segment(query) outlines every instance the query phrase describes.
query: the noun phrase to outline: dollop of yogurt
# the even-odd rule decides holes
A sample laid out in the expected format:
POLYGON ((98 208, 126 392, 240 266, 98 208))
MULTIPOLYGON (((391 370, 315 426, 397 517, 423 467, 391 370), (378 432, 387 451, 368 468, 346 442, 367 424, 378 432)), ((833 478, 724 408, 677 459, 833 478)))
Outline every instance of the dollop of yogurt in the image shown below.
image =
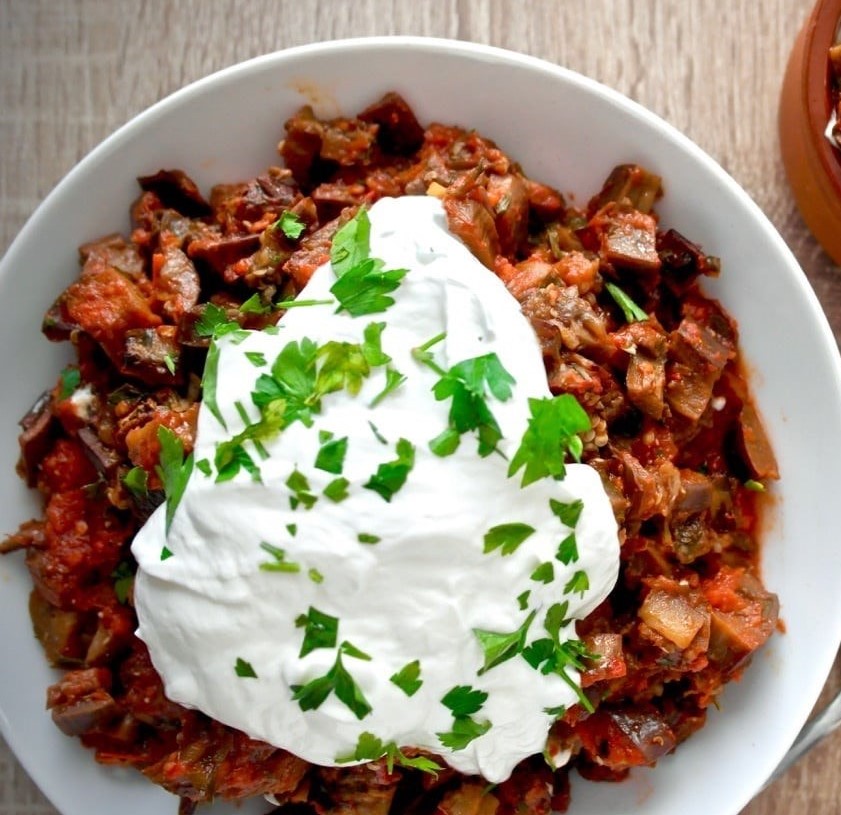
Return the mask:
MULTIPOLYGON (((217 338, 216 412, 202 404, 194 455, 196 464, 167 532, 163 506, 155 512, 133 542, 138 568, 134 594, 140 629, 169 698, 321 766, 373 758, 356 752, 368 733, 386 745, 427 750, 461 772, 502 782, 519 761, 544 749, 549 729, 561 710, 578 702, 576 691, 556 672, 543 673, 524 658, 523 650, 552 638, 552 614, 564 624, 553 633, 557 647, 575 639, 574 620, 586 616, 608 595, 617 577, 619 557, 617 526, 598 474, 588 466, 569 463, 564 480, 545 478, 525 486, 507 470, 530 420, 529 399, 550 397, 539 345, 531 327, 500 280, 479 263, 449 230, 441 202, 429 196, 379 200, 370 210, 370 254, 391 269, 408 269, 386 312, 355 317, 329 303, 288 309, 275 332, 240 332, 217 338), (257 448, 245 443, 260 472, 241 471, 221 482, 212 465, 218 448, 260 415, 250 395, 286 346, 300 341, 364 343, 366 327, 378 322, 388 364, 374 367, 355 396, 345 388, 325 395, 310 427, 297 420, 257 448), (442 332, 447 336, 428 350, 441 370, 493 352, 515 381, 510 399, 486 398, 503 435, 494 454, 479 456, 476 434, 466 432, 452 455, 435 455, 428 444, 448 426, 450 399, 437 400, 431 391, 441 376, 411 352, 442 332), (366 486, 381 465, 398 461, 409 443, 415 458, 403 484, 389 498, 366 486), (523 632, 510 657, 487 669, 494 634, 523 632), (333 455, 330 472, 316 465, 321 451, 332 440, 345 450, 340 467, 333 455), (556 508, 581 501, 580 517, 563 522, 556 508), (390 367, 406 380, 380 399, 390 367), (522 541, 497 529, 532 528, 522 541), (328 486, 338 478, 348 481, 343 491, 328 486)), ((299 300, 329 300, 336 276, 329 263, 316 271, 299 300)), ((566 676, 576 684, 580 675, 569 665, 566 676)))

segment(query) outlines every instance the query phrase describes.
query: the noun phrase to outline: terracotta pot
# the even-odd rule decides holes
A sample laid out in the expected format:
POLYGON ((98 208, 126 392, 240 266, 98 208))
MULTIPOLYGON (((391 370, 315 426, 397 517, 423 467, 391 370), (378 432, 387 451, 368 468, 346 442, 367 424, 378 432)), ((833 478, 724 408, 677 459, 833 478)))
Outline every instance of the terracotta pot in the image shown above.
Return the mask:
POLYGON ((802 217, 813 234, 836 263, 841 264, 841 152, 823 135, 831 114, 829 48, 836 41, 841 13, 841 0, 819 0, 797 38, 788 63, 782 89, 779 114, 780 145, 786 173, 802 217))

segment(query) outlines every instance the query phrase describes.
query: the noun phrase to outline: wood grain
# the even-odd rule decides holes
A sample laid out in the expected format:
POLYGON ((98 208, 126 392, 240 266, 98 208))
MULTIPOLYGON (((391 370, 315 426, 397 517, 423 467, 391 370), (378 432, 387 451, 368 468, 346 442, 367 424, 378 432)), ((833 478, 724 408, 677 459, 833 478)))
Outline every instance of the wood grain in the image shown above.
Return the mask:
MULTIPOLYGON (((532 54, 580 71, 632 97, 677 126, 725 167, 765 211, 797 256, 830 318, 837 339, 841 337, 841 275, 802 225, 784 180, 776 134, 777 98, 788 52, 810 4, 801 0, 732 0, 722 3, 699 0, 523 0, 404 0, 116 0, 0 0, 0 248, 3 252, 38 203, 80 158, 124 121, 168 93, 208 73, 252 56, 297 44, 349 36, 407 34, 452 37, 496 45, 532 54)), ((831 815, 841 812, 841 736, 838 732, 745 809, 743 815, 786 815, 797 812, 831 815)), ((56 815, 0 742, 0 815, 56 815)), ((824 692, 826 697, 841 689, 841 666, 838 662, 824 692)))

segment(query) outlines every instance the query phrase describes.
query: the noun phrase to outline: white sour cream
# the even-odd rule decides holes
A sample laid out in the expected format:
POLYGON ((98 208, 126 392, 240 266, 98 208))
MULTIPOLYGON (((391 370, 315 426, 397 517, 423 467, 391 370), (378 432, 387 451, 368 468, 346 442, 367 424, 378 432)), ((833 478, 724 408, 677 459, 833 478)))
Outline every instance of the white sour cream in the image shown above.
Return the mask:
MULTIPOLYGON (((523 758, 542 751, 554 717, 545 710, 575 704, 578 697, 558 675, 543 675, 518 656, 480 674, 485 656, 473 629, 512 633, 535 610, 526 642, 547 637, 543 622, 549 606, 567 599, 569 618, 583 618, 605 598, 617 579, 619 553, 616 523, 598 474, 589 466, 569 464, 565 480, 543 479, 521 489, 521 473, 509 479, 504 456, 478 457, 476 436, 466 433, 454 455, 442 458, 429 451, 428 442, 446 428, 451 400, 437 402, 430 391, 439 376, 412 358, 411 350, 443 331, 447 338, 432 349, 442 368, 494 351, 517 382, 509 401, 487 400, 504 436, 498 449, 511 460, 529 420, 528 398, 549 396, 540 349, 531 327, 504 286, 449 232, 441 203, 430 196, 381 200, 371 208, 371 256, 385 260, 385 269, 409 268, 387 312, 354 318, 330 305, 292 308, 283 316, 279 333, 249 332, 244 340, 221 337, 216 400, 229 428, 226 432, 205 404, 200 411, 195 459, 214 461, 216 446, 244 428, 236 402, 258 417, 250 396, 258 375, 266 373, 282 348, 293 340, 362 342, 365 326, 383 320, 382 347, 407 380, 373 409, 369 403, 385 386, 385 367, 375 368, 355 398, 343 390, 325 396, 311 429, 296 421, 265 445, 269 458, 259 461, 262 484, 243 472, 225 484, 194 470, 167 536, 161 507, 136 537, 132 548, 139 565, 134 594, 142 637, 171 699, 319 765, 335 765, 339 757, 353 755, 361 733, 372 733, 387 744, 426 749, 462 772, 501 782, 523 758), (317 709, 302 711, 291 690, 329 672, 338 648, 319 648, 299 657, 305 630, 295 622, 312 607, 339 620, 337 645, 345 640, 371 657, 366 661, 345 653, 341 660, 373 709, 361 720, 332 692, 317 709), (491 728, 460 750, 445 749, 438 735, 453 730, 454 714, 440 700, 457 685, 488 693, 474 720, 491 728), (405 484, 389 502, 363 486, 381 463, 396 459, 395 445, 402 437, 416 445, 416 460, 405 484), (315 468, 321 430, 349 440, 342 476, 349 480, 349 498, 336 504, 321 493, 335 475, 315 468), (567 566, 555 558, 560 542, 571 532, 550 509, 549 498, 564 502, 582 499, 583 511, 575 529, 580 560, 567 566), (483 553, 483 537, 492 526, 524 522, 537 530, 511 554, 483 553), (295 468, 307 477, 316 505, 291 509, 286 481, 295 468), (423 686, 410 697, 388 678, 417 659, 423 686), (298 573, 263 571, 259 565, 272 560, 260 543, 284 549, 286 560, 301 565, 298 573), (583 593, 563 591, 577 571, 585 571, 590 585, 583 593), (531 578, 539 564, 551 562, 555 578, 547 584, 531 578), (248 662, 257 677, 237 675, 236 661, 248 662), (266 357, 269 367, 258 368, 248 359, 256 353, 266 357), (377 544, 359 543, 359 534, 378 537, 377 544), (517 598, 530 591, 524 610, 517 598), (160 559, 164 545, 173 556, 160 559)), ((300 299, 328 299, 335 276, 329 264, 316 272, 300 299)), ((562 641, 575 635, 572 623, 560 633, 562 641)))

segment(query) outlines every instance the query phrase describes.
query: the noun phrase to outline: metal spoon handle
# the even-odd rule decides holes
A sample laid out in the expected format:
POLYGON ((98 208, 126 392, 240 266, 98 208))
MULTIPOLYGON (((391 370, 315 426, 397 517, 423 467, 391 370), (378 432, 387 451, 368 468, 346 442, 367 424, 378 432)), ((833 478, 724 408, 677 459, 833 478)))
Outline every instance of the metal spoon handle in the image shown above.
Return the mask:
POLYGON ((824 709, 804 725, 788 752, 765 784, 764 789, 784 774, 794 764, 816 745, 841 725, 841 693, 839 693, 824 709))

